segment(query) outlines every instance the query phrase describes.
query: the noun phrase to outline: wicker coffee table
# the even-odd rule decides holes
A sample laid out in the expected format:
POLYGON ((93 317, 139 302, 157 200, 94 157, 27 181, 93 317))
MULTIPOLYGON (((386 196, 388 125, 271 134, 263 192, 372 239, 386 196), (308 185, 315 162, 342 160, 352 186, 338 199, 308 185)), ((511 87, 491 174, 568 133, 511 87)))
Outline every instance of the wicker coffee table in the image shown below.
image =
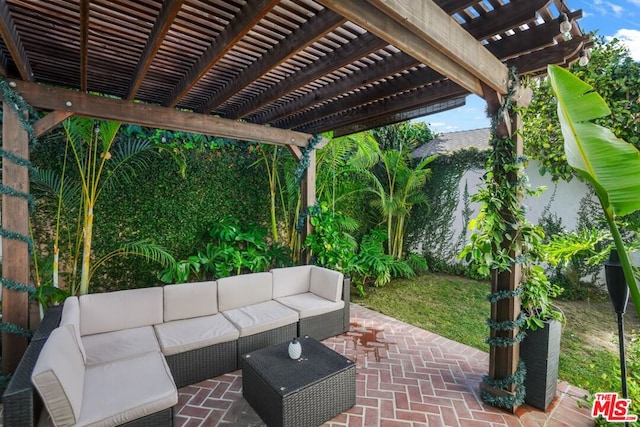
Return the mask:
POLYGON ((242 360, 243 396, 268 426, 289 426, 294 427, 317 426, 355 405, 355 363, 311 338, 299 338, 302 348, 302 357, 298 360, 290 359, 287 351, 289 342, 276 345, 244 355, 242 360))

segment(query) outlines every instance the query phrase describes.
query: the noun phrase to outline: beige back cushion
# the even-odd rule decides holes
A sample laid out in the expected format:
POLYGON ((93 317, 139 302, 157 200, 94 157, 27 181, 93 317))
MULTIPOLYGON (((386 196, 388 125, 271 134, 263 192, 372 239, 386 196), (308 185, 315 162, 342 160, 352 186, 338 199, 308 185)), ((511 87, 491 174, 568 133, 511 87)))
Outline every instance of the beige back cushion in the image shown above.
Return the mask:
POLYGON ((72 325, 58 327, 52 331, 39 356, 31 376, 32 382, 40 395, 55 425, 59 427, 75 425, 80 415, 82 402, 85 368, 81 353, 76 343, 72 325))
POLYGON ((294 267, 273 269, 271 271, 273 278, 273 299, 309 292, 310 286, 311 266, 307 265, 294 267))
POLYGON ((217 283, 214 281, 168 285, 164 286, 164 322, 212 315, 218 313, 217 294, 217 283))
POLYGON ((218 280, 218 306, 220 311, 224 311, 255 304, 271 300, 273 295, 272 278, 272 274, 268 272, 263 273, 254 273, 224 278, 218 280))
POLYGON ((81 324, 80 325, 80 332, 82 336, 144 326, 150 326, 163 322, 163 287, 144 288, 105 293, 84 295, 79 298, 81 324))
POLYGON ((337 271, 315 266, 313 266, 311 271, 310 290, 311 292, 328 300, 336 302, 342 299, 343 274, 337 271))
POLYGON ((74 334, 83 358, 83 361, 86 365, 86 351, 80 337, 80 310, 78 297, 74 296, 70 296, 65 300, 61 316, 60 326, 72 325, 74 334))

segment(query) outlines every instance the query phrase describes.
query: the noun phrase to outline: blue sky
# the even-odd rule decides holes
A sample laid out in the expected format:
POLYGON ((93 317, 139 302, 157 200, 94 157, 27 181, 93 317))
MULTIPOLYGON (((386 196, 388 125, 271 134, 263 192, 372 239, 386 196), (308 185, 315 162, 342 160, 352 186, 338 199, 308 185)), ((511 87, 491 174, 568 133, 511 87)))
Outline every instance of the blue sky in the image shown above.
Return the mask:
MULTIPOLYGON (((640 0, 565 0, 566 4, 573 10, 582 9, 584 15, 577 23, 584 32, 596 31, 600 35, 608 38, 615 37, 623 41, 636 61, 640 61, 640 0)), ((479 97, 472 95, 467 97, 465 106, 449 111, 428 116, 417 120, 429 123, 431 129, 439 133, 451 132, 488 127, 490 123, 485 114, 486 103, 479 97)))

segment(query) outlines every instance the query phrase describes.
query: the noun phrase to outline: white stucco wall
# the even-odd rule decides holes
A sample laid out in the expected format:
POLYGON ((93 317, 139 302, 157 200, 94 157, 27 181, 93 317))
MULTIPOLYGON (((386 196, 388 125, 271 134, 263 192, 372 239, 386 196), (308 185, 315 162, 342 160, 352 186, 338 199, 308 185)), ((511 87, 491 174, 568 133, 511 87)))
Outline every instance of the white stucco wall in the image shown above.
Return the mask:
MULTIPOLYGON (((589 192, 587 185, 575 179, 569 182, 560 182, 557 186, 553 183, 548 175, 542 176, 538 173, 539 167, 537 161, 531 161, 526 170, 531 189, 543 186, 548 188, 540 197, 527 197, 524 201, 527 219, 536 225, 539 221, 545 208, 549 203, 555 190, 555 197, 549 208, 550 212, 559 216, 565 229, 572 230, 576 228, 578 220, 578 211, 580 202, 589 192)), ((481 179, 484 172, 483 170, 469 170, 462 177, 459 184, 459 193, 461 197, 454 215, 454 232, 457 237, 462 230, 463 222, 462 212, 464 207, 462 196, 466 183, 470 195, 476 193, 482 183, 481 179)), ((474 211, 472 218, 477 216, 479 205, 472 202, 471 207, 474 211)))

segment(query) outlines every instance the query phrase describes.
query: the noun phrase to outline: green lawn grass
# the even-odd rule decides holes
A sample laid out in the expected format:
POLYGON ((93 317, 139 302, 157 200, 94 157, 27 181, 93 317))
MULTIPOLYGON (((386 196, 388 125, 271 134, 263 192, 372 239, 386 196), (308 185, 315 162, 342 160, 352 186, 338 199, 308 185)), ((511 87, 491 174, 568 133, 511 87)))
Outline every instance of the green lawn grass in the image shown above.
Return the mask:
MULTIPOLYGON (((453 340, 487 352, 489 346, 484 342, 490 331, 485 321, 490 316, 490 303, 485 299, 490 290, 489 284, 460 277, 437 274, 425 274, 415 278, 394 280, 385 287, 367 289, 368 295, 363 298, 353 296, 353 302, 453 340)), ((588 323, 571 324, 571 319, 568 315, 569 320, 563 329, 559 373, 559 378, 577 386, 592 391, 606 391, 612 386, 610 377, 611 369, 617 366, 617 353, 608 349, 594 347, 583 338, 589 334, 588 323)), ((601 306, 585 304, 584 310, 601 310, 601 306)))

